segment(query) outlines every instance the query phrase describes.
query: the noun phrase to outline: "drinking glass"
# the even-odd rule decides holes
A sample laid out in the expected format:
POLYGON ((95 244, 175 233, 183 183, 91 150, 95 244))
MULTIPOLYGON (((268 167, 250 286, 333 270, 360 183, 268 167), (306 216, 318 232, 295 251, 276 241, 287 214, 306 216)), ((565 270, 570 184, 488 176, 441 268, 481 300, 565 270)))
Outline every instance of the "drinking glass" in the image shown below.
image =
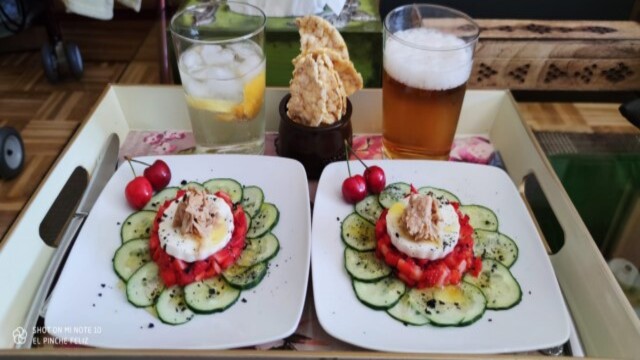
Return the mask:
POLYGON ((456 10, 441 6, 422 4, 411 4, 396 8, 387 15, 384 22, 383 75, 383 151, 386 158, 408 158, 447 159, 455 133, 466 89, 466 84, 471 72, 475 46, 479 33, 479 27, 470 17, 456 10))
POLYGON ((180 76, 185 95, 196 145, 196 152, 207 153, 239 153, 258 154, 263 152, 265 124, 264 103, 266 61, 264 53, 264 33, 266 18, 263 12, 257 7, 247 4, 228 1, 211 1, 189 6, 179 12, 171 19, 170 28, 177 59, 180 76))

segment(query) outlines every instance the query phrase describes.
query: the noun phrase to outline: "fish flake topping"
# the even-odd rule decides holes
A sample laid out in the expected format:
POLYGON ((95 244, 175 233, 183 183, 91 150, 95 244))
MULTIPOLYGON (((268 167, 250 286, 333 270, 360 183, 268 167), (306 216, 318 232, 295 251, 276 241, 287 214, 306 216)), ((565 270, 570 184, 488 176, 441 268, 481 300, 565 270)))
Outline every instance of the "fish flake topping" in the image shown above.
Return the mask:
POLYGON ((181 198, 175 213, 173 221, 173 226, 180 229, 182 235, 190 234, 202 238, 207 238, 213 230, 217 222, 216 212, 213 201, 206 192, 193 189, 189 189, 181 198))
POLYGON ((434 197, 430 195, 413 194, 408 197, 408 204, 401 217, 402 224, 407 233, 416 241, 427 241, 441 243, 438 230, 443 220, 439 210, 439 201, 434 197))

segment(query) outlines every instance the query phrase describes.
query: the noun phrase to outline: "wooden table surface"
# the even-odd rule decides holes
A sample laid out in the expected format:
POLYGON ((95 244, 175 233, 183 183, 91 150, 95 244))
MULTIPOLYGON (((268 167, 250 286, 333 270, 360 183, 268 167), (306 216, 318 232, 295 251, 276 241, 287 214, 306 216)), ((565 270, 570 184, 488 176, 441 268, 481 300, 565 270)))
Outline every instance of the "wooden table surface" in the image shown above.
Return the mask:
MULTIPOLYGON (((159 25, 152 19, 116 20, 109 22, 84 20, 62 23, 64 38, 79 44, 84 60, 85 72, 81 81, 65 80, 55 85, 49 84, 44 76, 38 49, 0 55, 0 126, 13 126, 20 131, 25 144, 27 157, 24 170, 20 176, 11 180, 0 180, 0 237, 4 236, 82 121, 86 118, 107 83, 136 84, 151 84, 159 82, 159 25)), ((470 88, 534 88, 539 87, 549 89, 555 81, 562 88, 577 90, 579 84, 594 90, 594 83, 613 89, 640 89, 640 45, 640 31, 636 23, 599 24, 603 28, 618 28, 613 32, 607 32, 592 24, 570 24, 573 28, 555 23, 537 24, 542 27, 531 26, 531 22, 508 23, 495 21, 482 23, 486 31, 483 36, 486 40, 479 47, 479 54, 470 88), (589 37, 603 37, 614 55, 607 66, 618 66, 621 57, 632 73, 622 71, 624 79, 609 78, 602 72, 592 76, 597 79, 588 82, 571 71, 578 72, 591 65, 589 58, 595 56, 589 46, 589 37), (564 48, 558 41, 576 34, 580 37, 573 48, 564 48), (498 40, 510 32, 518 33, 519 39, 506 46, 498 40), (540 42, 540 31, 554 36, 555 42, 540 42), (573 58, 577 54, 582 60, 573 58)), ((640 133, 618 114, 618 104, 602 103, 524 102, 519 104, 521 113, 534 130, 577 132, 611 132, 640 133)), ((34 31, 17 39, 35 42, 36 47, 43 43, 43 33, 34 31)))

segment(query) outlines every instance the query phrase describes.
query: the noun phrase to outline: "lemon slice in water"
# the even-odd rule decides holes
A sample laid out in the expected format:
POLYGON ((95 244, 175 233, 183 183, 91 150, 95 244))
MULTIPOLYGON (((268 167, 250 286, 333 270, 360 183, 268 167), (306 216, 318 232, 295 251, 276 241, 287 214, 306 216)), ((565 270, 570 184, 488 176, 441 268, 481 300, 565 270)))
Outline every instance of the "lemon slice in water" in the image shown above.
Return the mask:
POLYGON ((238 118, 251 119, 257 116, 261 109, 264 99, 266 75, 265 76, 265 71, 262 71, 243 86, 243 100, 242 104, 236 105, 233 110, 235 114, 238 118))
POLYGON ((197 98, 186 95, 187 102, 192 108, 209 111, 216 113, 216 119, 227 121, 232 121, 247 120, 255 118, 260 111, 264 100, 265 86, 266 76, 264 71, 262 71, 243 86, 243 103, 237 103, 226 100, 197 98))
POLYGON ((209 111, 216 113, 231 113, 238 104, 237 103, 225 100, 197 98, 187 95, 186 98, 188 105, 196 109, 204 110, 209 111))

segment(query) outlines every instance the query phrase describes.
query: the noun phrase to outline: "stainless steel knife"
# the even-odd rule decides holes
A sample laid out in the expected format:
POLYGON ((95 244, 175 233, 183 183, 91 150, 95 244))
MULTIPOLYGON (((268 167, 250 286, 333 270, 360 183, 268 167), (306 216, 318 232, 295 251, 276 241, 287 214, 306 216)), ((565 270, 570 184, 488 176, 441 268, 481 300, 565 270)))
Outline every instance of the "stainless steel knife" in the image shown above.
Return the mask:
POLYGON ((40 316, 43 316, 44 307, 49 293, 64 258, 77 234, 101 192, 115 171, 118 162, 119 140, 117 134, 112 134, 107 138, 107 143, 98 160, 85 192, 76 210, 63 233, 58 246, 53 255, 45 271, 41 282, 25 319, 24 328, 27 333, 27 339, 23 344, 16 346, 19 348, 30 348, 33 342, 34 329, 40 316))

